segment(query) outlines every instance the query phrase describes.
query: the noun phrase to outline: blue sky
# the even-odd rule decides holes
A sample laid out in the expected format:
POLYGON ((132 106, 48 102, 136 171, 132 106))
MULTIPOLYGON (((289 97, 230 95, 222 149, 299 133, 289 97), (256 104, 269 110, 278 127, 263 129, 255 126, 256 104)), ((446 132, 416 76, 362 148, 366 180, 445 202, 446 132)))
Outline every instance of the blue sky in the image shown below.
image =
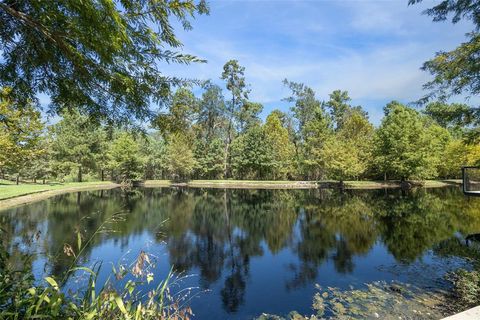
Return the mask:
POLYGON ((453 25, 449 22, 433 23, 430 17, 421 14, 422 10, 433 5, 435 1, 425 1, 421 5, 407 6, 407 0, 377 1, 362 0, 352 1, 340 1, 238 0, 209 1, 211 8, 211 15, 198 17, 193 22, 194 30, 187 32, 178 30, 178 34, 184 45, 184 51, 208 60, 208 64, 197 64, 188 66, 168 65, 164 69, 167 74, 199 79, 213 79, 216 83, 221 84, 220 76, 223 64, 230 59, 237 59, 246 69, 247 82, 251 84, 251 100, 263 103, 265 107, 263 117, 275 108, 287 110, 289 105, 280 100, 290 93, 280 82, 285 78, 294 81, 303 82, 315 89, 320 99, 325 100, 330 92, 336 89, 348 90, 355 105, 362 105, 368 112, 373 123, 378 125, 383 114, 383 105, 393 99, 408 103, 416 100, 423 95, 422 86, 429 78, 428 74, 420 70, 422 63, 441 50, 450 50, 466 39, 464 34, 473 28, 465 22, 453 25))

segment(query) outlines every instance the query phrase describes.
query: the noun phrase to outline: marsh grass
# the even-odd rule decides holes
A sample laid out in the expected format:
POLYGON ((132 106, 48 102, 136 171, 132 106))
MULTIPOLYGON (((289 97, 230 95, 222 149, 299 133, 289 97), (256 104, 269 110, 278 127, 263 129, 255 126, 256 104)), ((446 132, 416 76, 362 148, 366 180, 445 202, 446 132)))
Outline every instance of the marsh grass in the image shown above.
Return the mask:
MULTIPOLYGON (((22 269, 18 265, 9 263, 10 256, 5 241, 8 237, 5 230, 0 229, 0 237, 2 241, 0 248, 0 319, 147 319, 170 320, 190 319, 193 313, 188 304, 192 296, 191 292, 193 288, 185 288, 172 294, 172 287, 181 286, 182 276, 177 274, 171 269, 167 276, 156 285, 153 289, 145 290, 155 279, 152 271, 155 265, 153 256, 142 250, 133 262, 127 265, 112 266, 112 273, 104 283, 98 282, 98 276, 102 267, 102 262, 97 262, 91 268, 80 266, 78 262, 82 253, 95 237, 101 233, 110 232, 109 224, 123 218, 123 213, 119 212, 101 224, 98 228, 90 237, 85 238, 78 230, 76 236, 77 244, 64 244, 63 254, 71 258, 73 262, 62 277, 46 276, 41 283, 37 283, 31 270, 22 269), (67 293, 62 288, 70 277, 75 277, 79 285, 74 293, 69 289, 67 293)), ((24 258, 22 265, 28 266, 32 256, 27 254, 24 258)))

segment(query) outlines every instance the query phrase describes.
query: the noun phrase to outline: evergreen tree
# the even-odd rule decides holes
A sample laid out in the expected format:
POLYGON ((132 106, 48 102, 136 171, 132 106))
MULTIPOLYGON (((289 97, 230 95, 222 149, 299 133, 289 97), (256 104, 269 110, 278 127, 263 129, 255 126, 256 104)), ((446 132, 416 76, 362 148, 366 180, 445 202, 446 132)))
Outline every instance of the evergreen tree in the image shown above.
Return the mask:
POLYGON ((336 130, 341 129, 346 113, 352 108, 348 103, 352 100, 349 96, 347 91, 335 90, 329 96, 329 100, 324 104, 329 110, 332 120, 334 126, 336 130))
POLYGON ((52 145, 53 169, 56 175, 62 178, 75 172, 77 173, 77 181, 82 183, 84 174, 90 172, 95 173, 97 170, 97 160, 99 155, 105 151, 105 146, 102 140, 106 138, 102 128, 96 124, 87 116, 81 114, 77 111, 73 110, 67 110, 62 113, 62 119, 50 128, 52 136, 52 145))
POLYGON ((192 128, 192 125, 198 112, 198 101, 190 89, 182 87, 175 92, 169 108, 168 113, 159 115, 155 120, 155 126, 159 128, 160 132, 166 137, 170 134, 180 132, 190 132, 192 128))
POLYGON ((305 125, 304 132, 305 141, 302 145, 299 162, 300 167, 303 174, 306 179, 312 179, 316 180, 325 178, 325 168, 322 149, 326 141, 330 138, 333 133, 331 127, 329 117, 324 113, 322 109, 317 109, 312 119, 305 125))
POLYGON ((158 131, 153 133, 149 134, 141 141, 141 154, 144 159, 145 163, 145 179, 161 179, 165 178, 167 170, 166 165, 167 148, 165 140, 162 135, 158 131))
POLYGON ((226 83, 226 87, 231 93, 231 99, 227 104, 227 117, 228 121, 227 130, 227 134, 225 146, 225 161, 224 176, 229 178, 230 172, 231 160, 230 147, 235 135, 234 129, 237 122, 237 118, 240 113, 240 109, 248 99, 249 90, 248 90, 244 75, 245 68, 240 65, 237 60, 230 60, 224 65, 221 77, 226 83))
POLYGON ((239 111, 237 116, 238 120, 238 132, 243 133, 251 127, 256 125, 260 125, 261 123, 259 116, 263 109, 263 105, 259 103, 249 102, 251 101, 245 101, 241 107, 239 111))
POLYGON ((40 152, 29 158, 28 164, 29 165, 22 170, 26 174, 21 174, 29 177, 33 179, 35 184, 37 181, 37 179, 42 179, 44 184, 46 179, 51 178, 53 173, 52 168, 52 153, 51 142, 48 137, 42 136, 39 142, 37 147, 40 152))
POLYGON ((144 175, 144 160, 141 156, 140 150, 140 146, 130 133, 126 132, 120 132, 116 138, 112 143, 109 150, 109 159, 110 157, 109 168, 113 171, 117 181, 122 182, 128 182, 132 180, 142 179, 144 175))
POLYGON ((227 125, 227 119, 225 103, 221 88, 219 86, 212 84, 210 81, 205 84, 205 92, 203 92, 202 97, 199 102, 199 111, 197 121, 197 127, 199 132, 199 136, 204 138, 205 140, 210 141, 215 137, 218 138, 225 138, 225 133, 227 125))
POLYGON ((294 104, 291 108, 296 124, 297 141, 304 142, 306 139, 308 128, 307 130, 308 123, 317 119, 319 115, 324 113, 322 105, 320 101, 316 99, 314 90, 302 83, 297 83, 284 79, 283 83, 291 90, 291 96, 284 99, 286 101, 294 104))
POLYGON ((224 170, 224 162, 225 158, 224 151, 224 144, 222 139, 216 138, 210 141, 198 141, 195 154, 196 164, 196 170, 197 176, 207 179, 221 179, 223 176, 224 170))
POLYGON ((273 112, 267 117, 264 129, 267 143, 272 149, 272 158, 273 156, 271 179, 284 179, 288 177, 292 178, 295 174, 294 162, 295 158, 295 148, 293 144, 290 140, 288 130, 282 126, 281 120, 278 114, 273 112))
POLYGON ((267 142, 266 135, 262 127, 258 126, 254 126, 235 139, 232 145, 232 165, 234 177, 240 179, 264 179, 272 174, 274 160, 273 157, 273 147, 267 142))

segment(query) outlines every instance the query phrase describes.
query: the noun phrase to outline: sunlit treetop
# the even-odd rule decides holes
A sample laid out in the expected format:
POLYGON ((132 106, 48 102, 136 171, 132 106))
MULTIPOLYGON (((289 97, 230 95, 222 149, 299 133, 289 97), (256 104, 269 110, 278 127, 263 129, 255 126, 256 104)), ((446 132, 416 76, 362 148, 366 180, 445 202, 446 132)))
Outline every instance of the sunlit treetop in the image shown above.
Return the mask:
POLYGON ((173 25, 179 22, 185 30, 191 29, 190 21, 200 14, 208 14, 208 7, 205 0, 64 0, 57 1, 44 0, 0 0, 0 87, 11 87, 12 99, 20 102, 35 101, 39 107, 37 95, 44 92, 51 100, 48 110, 54 114, 65 108, 76 108, 98 119, 117 121, 149 118, 152 114, 150 106, 154 104, 161 105, 169 95, 171 87, 183 83, 181 79, 165 76, 161 71, 162 63, 180 63, 185 64, 202 61, 196 57, 176 51, 181 48, 181 43, 175 34, 173 25))

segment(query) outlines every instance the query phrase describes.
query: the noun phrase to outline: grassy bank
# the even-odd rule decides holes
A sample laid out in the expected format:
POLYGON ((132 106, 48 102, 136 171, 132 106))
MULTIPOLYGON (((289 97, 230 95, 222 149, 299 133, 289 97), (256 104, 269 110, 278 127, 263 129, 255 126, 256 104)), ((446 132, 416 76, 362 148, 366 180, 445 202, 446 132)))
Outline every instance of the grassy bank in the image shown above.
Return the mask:
MULTIPOLYGON (((105 189, 117 187, 119 185, 107 181, 58 183, 60 182, 49 182, 45 184, 35 183, 22 183, 17 185, 13 182, 5 180, 0 180, 0 209, 3 209, 49 198, 49 197, 64 193, 83 191, 98 189, 105 189)), ((187 182, 179 183, 168 180, 148 180, 144 183, 146 187, 159 187, 182 186, 197 188, 225 188, 248 189, 306 189, 335 187, 338 182, 334 181, 270 181, 248 180, 191 180, 187 182)), ((372 189, 395 188, 400 187, 400 181, 345 181, 345 189, 372 189)), ((451 185, 460 185, 462 180, 428 180, 421 183, 422 186, 426 188, 443 187, 451 185)))
MULTIPOLYGON (((324 187, 328 185, 335 185, 337 181, 290 181, 286 180, 276 181, 246 180, 192 180, 185 182, 174 182, 170 180, 148 180, 144 182, 146 187, 160 187, 177 186, 200 187, 235 188, 289 188, 296 189, 324 187)), ((25 195, 54 190, 71 190, 76 191, 77 188, 93 188, 101 186, 116 186, 116 184, 106 181, 59 183, 61 182, 47 182, 46 184, 36 183, 22 183, 18 185, 11 181, 0 179, 0 200, 3 200, 25 195)), ((400 187, 400 181, 345 181, 345 187, 348 189, 359 189, 396 188, 400 187)), ((420 183, 426 188, 439 187, 443 187, 451 185, 461 185, 461 180, 428 180, 420 183)))
MULTIPOLYGON (((175 185, 193 187, 231 188, 276 188, 299 189, 304 189, 324 187, 338 183, 337 181, 271 181, 249 180, 191 180, 186 182, 178 183, 167 180, 148 180, 144 183, 146 187, 150 187, 175 186, 175 185)), ((373 189, 394 188, 398 188, 401 186, 400 181, 345 181, 345 188, 350 189, 373 189)), ((451 185, 461 185, 461 180, 429 180, 421 182, 414 182, 427 188, 439 187, 443 187, 451 185)))
POLYGON ((214 188, 290 188, 294 189, 313 188, 319 187, 315 181, 272 181, 250 180, 192 180, 185 182, 175 182, 168 180, 148 180, 144 183, 146 187, 173 186, 203 187, 214 188))
POLYGON ((107 181, 85 182, 73 182, 69 183, 49 182, 45 184, 37 183, 22 183, 17 185, 13 182, 6 180, 0 180, 0 200, 2 200, 16 197, 40 192, 54 190, 66 190, 75 189, 80 187, 85 188, 108 185, 115 185, 112 183, 107 181))
POLYGON ((107 189, 117 187, 118 185, 114 183, 105 181, 89 182, 55 183, 51 182, 44 184, 22 184, 16 185, 4 180, 0 180, 0 210, 9 208, 37 201, 46 199, 53 196, 65 193, 101 189, 107 189))
MULTIPOLYGON (((346 181, 345 184, 347 189, 374 189, 393 188, 397 188, 401 187, 401 181, 346 181)), ((411 181, 416 185, 428 188, 443 187, 455 185, 459 186, 462 184, 462 180, 458 179, 452 179, 448 180, 437 180, 415 181, 411 181)))

